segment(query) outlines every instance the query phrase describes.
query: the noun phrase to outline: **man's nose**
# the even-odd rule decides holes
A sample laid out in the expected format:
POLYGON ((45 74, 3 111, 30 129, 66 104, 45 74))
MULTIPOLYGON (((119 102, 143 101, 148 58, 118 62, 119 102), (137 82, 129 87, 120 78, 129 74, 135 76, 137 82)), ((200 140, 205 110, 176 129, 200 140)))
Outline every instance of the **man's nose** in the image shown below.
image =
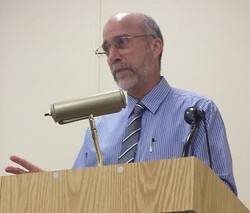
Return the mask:
POLYGON ((119 49, 115 48, 117 47, 111 46, 108 53, 108 59, 111 63, 115 63, 119 62, 122 58, 121 53, 120 55, 119 49))

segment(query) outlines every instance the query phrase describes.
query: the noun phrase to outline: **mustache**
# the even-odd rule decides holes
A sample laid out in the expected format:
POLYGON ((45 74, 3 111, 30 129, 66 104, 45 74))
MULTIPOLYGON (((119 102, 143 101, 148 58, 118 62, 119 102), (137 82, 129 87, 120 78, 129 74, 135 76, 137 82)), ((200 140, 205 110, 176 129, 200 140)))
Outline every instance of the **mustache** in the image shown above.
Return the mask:
POLYGON ((127 64, 113 64, 111 68, 112 73, 116 74, 118 72, 122 70, 126 70, 124 69, 128 70, 132 70, 131 71, 133 70, 131 66, 127 64))

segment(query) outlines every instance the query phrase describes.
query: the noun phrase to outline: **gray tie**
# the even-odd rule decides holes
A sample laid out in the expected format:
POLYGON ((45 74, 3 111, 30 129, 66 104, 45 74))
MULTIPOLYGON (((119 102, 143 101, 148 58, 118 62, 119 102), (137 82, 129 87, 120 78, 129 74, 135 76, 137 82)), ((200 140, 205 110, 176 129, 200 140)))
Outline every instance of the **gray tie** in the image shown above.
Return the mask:
POLYGON ((118 163, 127 163, 134 162, 134 160, 136 152, 137 144, 140 136, 141 126, 141 122, 142 114, 144 110, 144 106, 142 103, 138 102, 133 110, 132 119, 128 125, 125 133, 125 137, 122 143, 121 153, 118 159, 118 163))

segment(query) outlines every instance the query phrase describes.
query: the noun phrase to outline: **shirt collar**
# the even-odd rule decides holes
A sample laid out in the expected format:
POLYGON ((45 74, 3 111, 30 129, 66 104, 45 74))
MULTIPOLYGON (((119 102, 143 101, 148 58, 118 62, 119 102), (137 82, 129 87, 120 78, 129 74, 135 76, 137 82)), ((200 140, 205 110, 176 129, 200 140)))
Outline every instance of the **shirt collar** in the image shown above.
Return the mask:
MULTIPOLYGON (((141 101, 146 107, 148 110, 154 114, 157 110, 169 92, 171 88, 171 87, 163 76, 162 76, 160 81, 153 89, 149 91, 149 93, 145 95, 141 101)), ((139 100, 136 99, 128 95, 127 98, 127 109, 128 117, 130 116, 135 106, 135 105, 139 100)))

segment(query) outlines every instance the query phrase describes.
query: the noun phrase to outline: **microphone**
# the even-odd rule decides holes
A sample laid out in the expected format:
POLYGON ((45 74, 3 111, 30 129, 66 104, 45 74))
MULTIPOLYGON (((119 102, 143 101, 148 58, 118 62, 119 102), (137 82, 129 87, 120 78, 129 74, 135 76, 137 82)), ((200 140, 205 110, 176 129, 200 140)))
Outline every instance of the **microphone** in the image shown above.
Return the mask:
POLYGON ((191 107, 187 108, 184 114, 184 118, 187 123, 191 125, 198 124, 200 121, 205 119, 205 115, 204 111, 199 109, 200 108, 194 107, 191 107))
POLYGON ((200 121, 203 121, 204 123, 205 130, 206 136, 206 141, 207 145, 208 153, 210 167, 212 170, 212 163, 210 147, 209 142, 207 129, 206 122, 205 112, 197 107, 194 106, 192 107, 187 108, 184 114, 184 118, 187 123, 191 125, 191 129, 190 132, 187 137, 184 144, 182 156, 185 157, 189 156, 188 155, 190 145, 193 138, 199 125, 200 121))
POLYGON ((100 94, 81 99, 74 100, 55 103, 51 104, 50 108, 50 112, 43 115, 46 116, 52 116, 55 122, 61 124, 65 124, 89 118, 90 115, 97 116, 118 112, 123 108, 125 108, 126 104, 126 99, 123 91, 120 88, 119 90, 100 94))

